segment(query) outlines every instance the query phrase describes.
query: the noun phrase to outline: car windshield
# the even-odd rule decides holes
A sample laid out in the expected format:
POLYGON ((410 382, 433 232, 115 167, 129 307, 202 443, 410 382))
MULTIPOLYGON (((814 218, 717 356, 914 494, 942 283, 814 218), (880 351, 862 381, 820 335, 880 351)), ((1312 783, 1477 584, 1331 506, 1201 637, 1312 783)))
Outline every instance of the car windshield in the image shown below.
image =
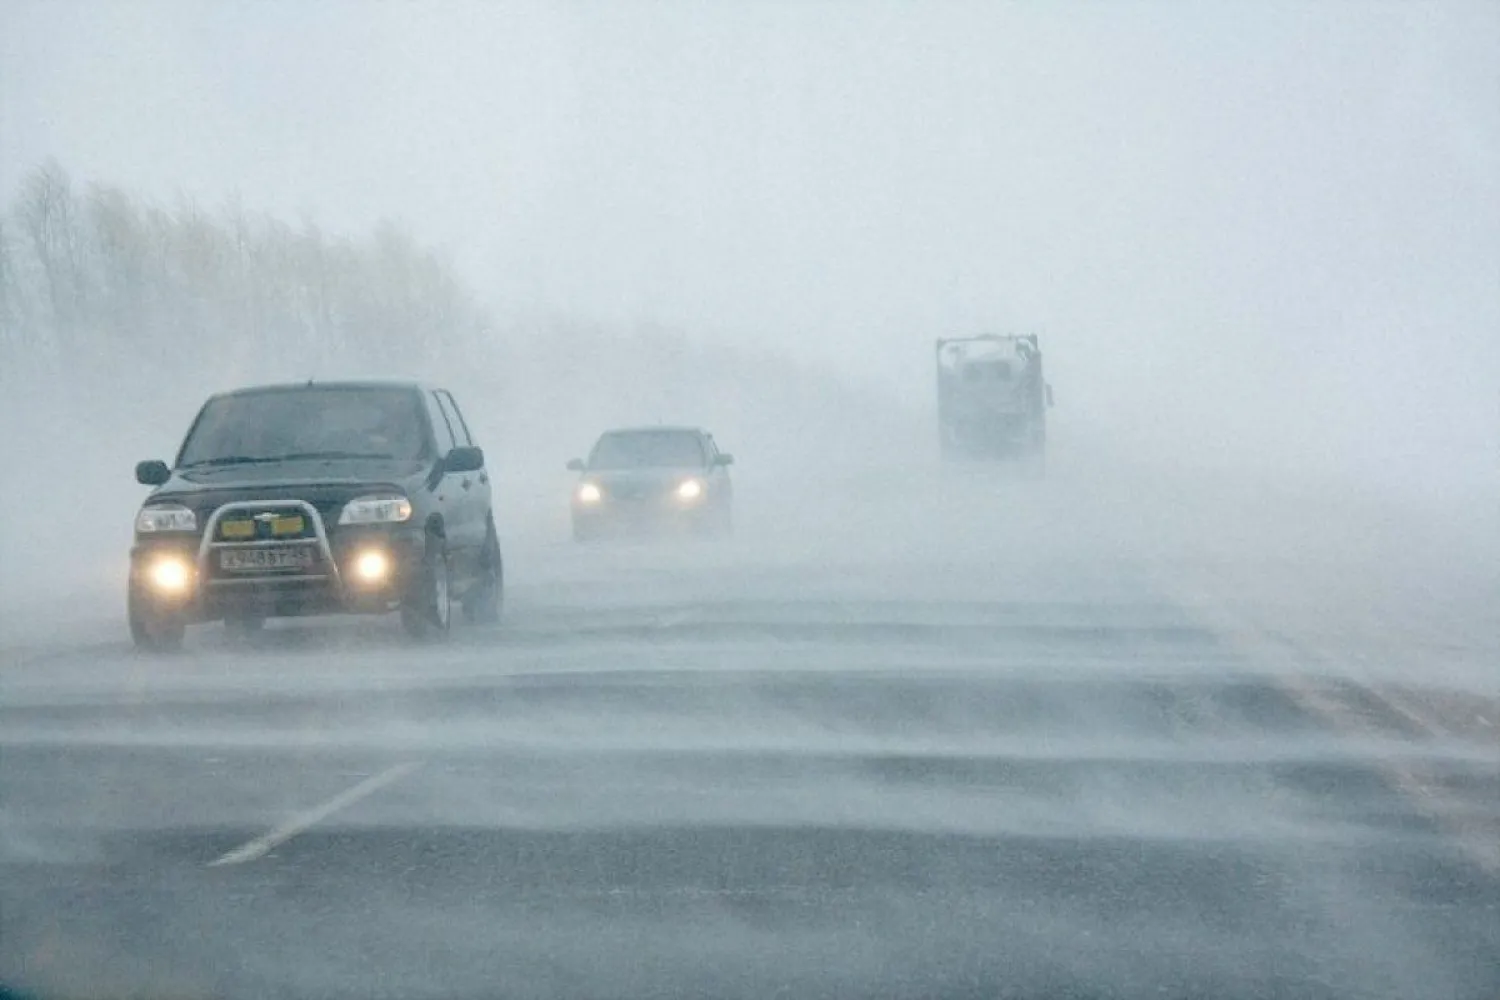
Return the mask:
POLYGON ((411 460, 422 457, 425 439, 418 398, 411 390, 376 387, 310 387, 268 390, 217 397, 205 406, 181 451, 178 466, 223 465, 284 460, 331 458, 386 458, 411 460))
POLYGON ((610 433, 603 436, 595 446, 588 464, 591 470, 616 470, 638 468, 678 468, 703 466, 704 452, 696 433, 684 431, 643 431, 610 433))

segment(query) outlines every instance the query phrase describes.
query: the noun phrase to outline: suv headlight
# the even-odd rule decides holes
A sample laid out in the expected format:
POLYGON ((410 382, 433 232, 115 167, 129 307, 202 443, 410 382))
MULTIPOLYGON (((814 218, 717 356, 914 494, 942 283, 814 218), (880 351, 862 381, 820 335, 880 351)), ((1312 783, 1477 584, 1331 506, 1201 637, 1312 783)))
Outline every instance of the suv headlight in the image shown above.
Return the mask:
POLYGON ((192 532, 197 530, 197 521, 195 513, 185 506, 174 504, 149 505, 141 509, 136 518, 135 530, 141 534, 164 532, 192 532))
POLYGON ((396 494, 383 494, 358 497, 348 502, 344 507, 337 523, 343 525, 398 523, 408 521, 412 515, 412 505, 407 497, 396 494))

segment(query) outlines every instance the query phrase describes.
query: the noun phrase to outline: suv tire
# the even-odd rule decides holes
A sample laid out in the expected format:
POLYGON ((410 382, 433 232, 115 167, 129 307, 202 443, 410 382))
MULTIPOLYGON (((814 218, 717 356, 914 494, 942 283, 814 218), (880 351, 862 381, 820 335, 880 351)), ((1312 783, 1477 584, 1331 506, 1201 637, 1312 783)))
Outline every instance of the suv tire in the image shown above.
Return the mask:
POLYGON ((427 539, 423 563, 418 577, 405 595, 400 608, 402 625, 410 637, 427 641, 442 640, 450 632, 452 612, 451 587, 451 567, 444 538, 429 534, 427 539))
POLYGON ((464 598, 462 608, 465 621, 472 624, 493 624, 499 622, 502 616, 504 578, 502 553, 492 518, 487 518, 487 530, 485 548, 481 558, 479 580, 464 598))

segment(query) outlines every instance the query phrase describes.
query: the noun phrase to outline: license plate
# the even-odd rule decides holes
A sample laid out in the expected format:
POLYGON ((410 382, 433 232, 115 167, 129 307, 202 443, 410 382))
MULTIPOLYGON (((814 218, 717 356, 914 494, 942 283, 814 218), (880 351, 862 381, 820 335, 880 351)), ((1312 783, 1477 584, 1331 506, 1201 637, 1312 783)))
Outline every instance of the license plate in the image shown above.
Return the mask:
POLYGON ((234 572, 249 572, 273 570, 297 570, 310 568, 314 561, 314 553, 309 546, 293 547, 273 547, 223 550, 220 554, 220 565, 223 570, 234 572))

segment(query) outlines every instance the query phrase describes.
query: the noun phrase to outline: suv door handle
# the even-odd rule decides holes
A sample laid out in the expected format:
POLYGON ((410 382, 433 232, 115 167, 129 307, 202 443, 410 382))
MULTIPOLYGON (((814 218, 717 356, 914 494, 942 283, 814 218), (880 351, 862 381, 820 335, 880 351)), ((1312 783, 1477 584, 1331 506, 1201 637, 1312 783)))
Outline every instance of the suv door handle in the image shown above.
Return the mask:
POLYGON ((465 490, 470 490, 472 487, 472 480, 468 478, 464 478, 461 482, 461 487, 465 490))

